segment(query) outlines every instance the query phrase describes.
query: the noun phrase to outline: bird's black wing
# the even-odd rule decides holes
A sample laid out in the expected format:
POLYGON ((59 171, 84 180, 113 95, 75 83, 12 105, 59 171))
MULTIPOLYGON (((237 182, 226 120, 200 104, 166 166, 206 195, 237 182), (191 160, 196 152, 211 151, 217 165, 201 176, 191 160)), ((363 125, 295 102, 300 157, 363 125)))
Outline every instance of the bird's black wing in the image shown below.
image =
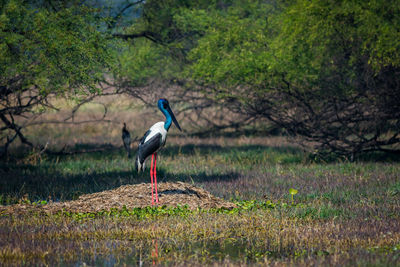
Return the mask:
POLYGON ((161 143, 162 137, 161 133, 159 133, 150 138, 148 141, 144 142, 147 136, 150 132, 149 130, 142 139, 139 144, 137 155, 137 157, 142 165, 146 158, 155 152, 160 148, 162 144, 161 143))
POLYGON ((139 142, 139 146, 143 144, 144 144, 144 142, 147 136, 150 134, 151 130, 148 130, 140 140, 139 142))

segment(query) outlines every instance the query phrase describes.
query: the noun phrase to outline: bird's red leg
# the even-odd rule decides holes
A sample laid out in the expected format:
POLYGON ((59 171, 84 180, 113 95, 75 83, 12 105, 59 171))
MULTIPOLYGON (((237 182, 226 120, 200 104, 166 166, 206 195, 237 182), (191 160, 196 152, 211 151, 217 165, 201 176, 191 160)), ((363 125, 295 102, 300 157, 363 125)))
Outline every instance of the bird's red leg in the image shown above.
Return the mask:
POLYGON ((154 176, 155 186, 156 202, 157 203, 159 203, 158 194, 157 180, 156 171, 157 154, 158 153, 154 153, 155 159, 154 164, 154 168, 153 172, 154 176))
POLYGON ((152 195, 152 205, 154 205, 154 199, 153 190, 154 192, 153 187, 153 174, 154 176, 153 166, 154 154, 152 154, 151 165, 150 173, 151 179, 151 187, 152 193, 151 191, 152 195))

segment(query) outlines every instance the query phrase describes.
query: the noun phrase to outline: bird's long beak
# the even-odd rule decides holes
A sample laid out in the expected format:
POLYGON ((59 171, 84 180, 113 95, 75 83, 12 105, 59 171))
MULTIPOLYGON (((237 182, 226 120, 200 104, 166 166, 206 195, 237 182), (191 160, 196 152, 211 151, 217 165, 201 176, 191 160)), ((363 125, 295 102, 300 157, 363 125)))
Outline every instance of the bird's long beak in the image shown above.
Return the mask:
POLYGON ((182 131, 182 130, 177 120, 176 119, 174 114, 169 106, 170 105, 168 105, 167 109, 169 113, 171 116, 172 120, 179 130, 182 131))

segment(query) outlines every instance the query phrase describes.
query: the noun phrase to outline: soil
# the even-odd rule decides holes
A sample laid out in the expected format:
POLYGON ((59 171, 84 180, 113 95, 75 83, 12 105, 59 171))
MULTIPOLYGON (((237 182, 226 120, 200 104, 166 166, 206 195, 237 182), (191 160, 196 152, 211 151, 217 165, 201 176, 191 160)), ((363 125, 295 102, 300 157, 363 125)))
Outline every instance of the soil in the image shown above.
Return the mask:
MULTIPOLYGON (((147 183, 133 185, 125 185, 115 189, 89 194, 82 195, 76 200, 61 202, 50 202, 45 205, 40 205, 18 204, 7 206, 0 206, 0 213, 21 213, 34 210, 39 211, 43 211, 47 213, 53 213, 63 210, 73 212, 96 212, 113 208, 121 209, 124 206, 129 209, 137 207, 142 207, 151 206, 151 184, 147 183)), ((186 205, 191 209, 195 209, 199 207, 204 209, 215 208, 224 208, 231 209, 237 206, 233 203, 225 201, 212 195, 203 189, 186 183, 181 182, 171 183, 167 182, 158 184, 159 206, 165 205, 174 207, 178 205, 186 205)))

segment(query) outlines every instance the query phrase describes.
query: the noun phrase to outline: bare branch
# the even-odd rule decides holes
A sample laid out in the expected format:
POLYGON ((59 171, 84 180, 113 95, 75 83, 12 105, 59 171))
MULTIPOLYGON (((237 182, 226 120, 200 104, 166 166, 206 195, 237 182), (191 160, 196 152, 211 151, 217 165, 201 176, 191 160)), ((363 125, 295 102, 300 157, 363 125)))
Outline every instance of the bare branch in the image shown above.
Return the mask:
POLYGON ((144 31, 144 32, 133 34, 128 34, 116 33, 112 35, 112 36, 116 38, 120 38, 124 40, 129 40, 137 38, 146 38, 151 41, 158 44, 163 44, 163 42, 155 37, 155 34, 147 31, 144 31))
POLYGON ((118 20, 123 14, 124 12, 132 7, 145 2, 145 0, 140 0, 135 2, 129 3, 127 3, 112 19, 109 23, 108 26, 109 29, 114 28, 118 20))

